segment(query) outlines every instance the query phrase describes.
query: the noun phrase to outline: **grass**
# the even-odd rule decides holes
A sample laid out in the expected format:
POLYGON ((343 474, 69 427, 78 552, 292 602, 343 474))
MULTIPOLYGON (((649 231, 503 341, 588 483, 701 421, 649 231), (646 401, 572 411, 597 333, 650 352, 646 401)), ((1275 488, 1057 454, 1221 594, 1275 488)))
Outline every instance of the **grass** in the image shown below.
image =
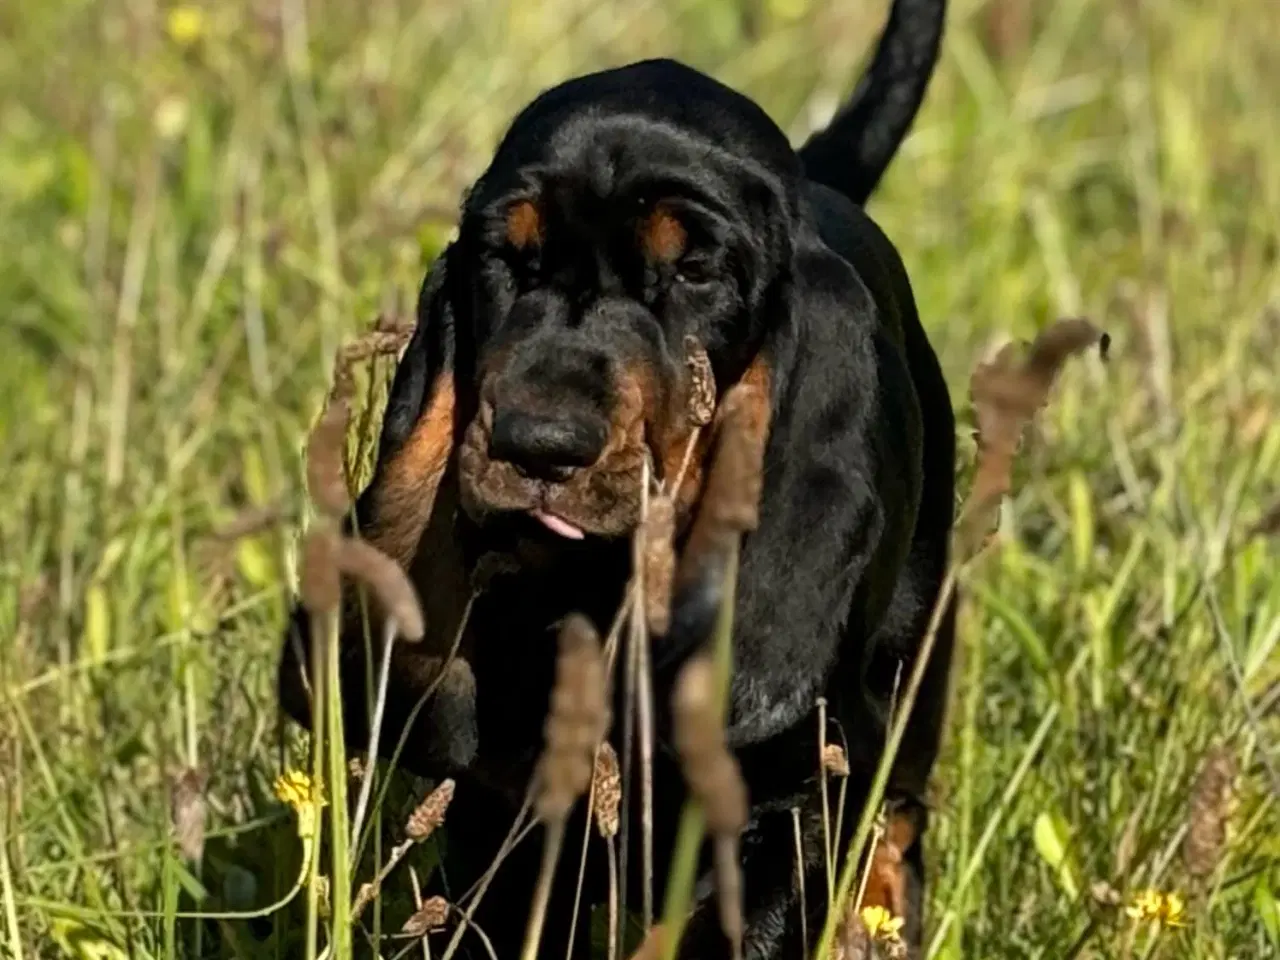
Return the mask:
MULTIPOLYGON (((273 668, 306 505, 300 444, 324 397, 333 348, 383 315, 410 316, 424 262, 448 237, 459 191, 479 171, 508 118, 537 90, 581 69, 671 52, 752 93, 798 138, 838 101, 881 22, 882 6, 807 0, 759 4, 755 26, 731 0, 424 3, 226 0, 185 16, 144 2, 50 0, 0 11, 0 307, 2 488, 0 511, 0 951, 15 957, 285 956, 298 949, 302 903, 255 920, 192 922, 178 911, 252 911, 287 893, 301 865, 297 834, 269 786, 284 766, 307 766, 302 738, 277 731, 273 668), (207 838, 198 874, 170 840, 172 781, 188 767, 206 774, 207 838), (211 535, 257 509, 280 517, 258 535, 227 546, 211 535)), ((925 319, 961 404, 970 366, 998 336, 1029 336, 1058 315, 1085 313, 1113 334, 1112 364, 1072 364, 1023 456, 1000 547, 968 577, 948 740, 935 779, 929 933, 939 957, 1253 957, 1280 954, 1280 586, 1274 530, 1252 530, 1280 494, 1275 358, 1280 343, 1279 16, 1273 2, 954 1, 942 64, 921 117, 871 207, 904 254, 925 319), (1227 842, 1204 881, 1193 880, 1182 852, 1196 773, 1215 744, 1239 764, 1227 842), (1113 902, 1147 886, 1188 896, 1187 928, 1136 926, 1113 902)), ((408 784, 381 811, 396 826, 419 797, 408 784)))

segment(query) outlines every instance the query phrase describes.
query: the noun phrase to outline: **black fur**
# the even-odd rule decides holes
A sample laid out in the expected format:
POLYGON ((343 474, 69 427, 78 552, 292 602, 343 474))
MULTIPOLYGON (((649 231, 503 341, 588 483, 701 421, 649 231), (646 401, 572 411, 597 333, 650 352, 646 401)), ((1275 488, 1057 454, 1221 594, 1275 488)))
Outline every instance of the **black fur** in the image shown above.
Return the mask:
MULTIPOLYGON (((492 374, 493 404, 539 414, 568 404, 583 417, 609 417, 619 401, 618 370, 637 364, 653 373, 659 395, 676 389, 685 335, 705 344, 721 392, 763 356, 770 372, 771 402, 760 525, 744 542, 738 586, 729 737, 747 780, 753 810, 743 842, 748 958, 796 958, 802 953, 790 808, 802 808, 811 935, 822 926, 825 881, 816 777, 815 699, 823 695, 848 740, 852 773, 847 826, 852 826, 881 749, 895 677, 909 672, 944 573, 953 511, 954 420, 948 393, 896 250, 861 208, 911 123, 937 55, 946 0, 897 0, 867 79, 832 125, 797 153, 757 105, 713 80, 671 61, 649 61, 572 80, 542 95, 518 116, 464 205, 458 240, 437 260, 423 286, 419 327, 394 379, 373 485, 414 428, 442 371, 452 371, 458 391, 457 443, 481 407, 484 374, 492 374), (651 210, 654 198, 674 198, 689 239, 674 262, 648 260, 634 250, 635 217, 651 210), (546 201, 545 242, 535 254, 514 249, 501 219, 514 200, 534 193, 546 201)), ((582 541, 555 540, 528 521, 523 508, 489 506, 479 494, 452 520, 469 563, 494 549, 533 539, 549 559, 495 580, 474 606, 468 635, 478 703, 464 750, 420 719, 401 762, 424 775, 459 777, 458 797, 449 814, 448 884, 455 893, 475 880, 500 842, 539 751, 554 663, 556 623, 578 610, 606 629, 621 600, 631 561, 626 535, 588 526, 582 541)), ((681 597, 670 634, 653 642, 660 743, 654 774, 658 904, 684 788, 665 734, 669 685, 714 612, 714 585, 702 584, 681 597)), ((938 747, 953 628, 948 613, 891 784, 891 798, 923 828, 925 785, 938 747)), ((503 957, 517 956, 538 855, 528 843, 504 867, 476 917, 503 957)), ((727 957, 706 875, 680 957, 727 957)), ((348 737, 365 740, 365 653, 347 645, 343 679, 348 737)), ((577 866, 575 843, 554 889, 544 950, 561 956, 577 866)), ((281 703, 297 720, 308 722, 296 655, 307 648, 304 630, 286 643, 281 670, 281 703)), ((420 692, 395 677, 383 737, 384 752, 403 728, 420 692)), ((907 933, 919 937, 922 855, 918 842, 906 856, 912 902, 907 933)), ((592 847, 584 903, 602 900, 603 852, 592 847)), ((357 507, 362 525, 376 520, 368 491, 357 507)), ((639 890, 639 857, 632 849, 627 889, 639 890)))

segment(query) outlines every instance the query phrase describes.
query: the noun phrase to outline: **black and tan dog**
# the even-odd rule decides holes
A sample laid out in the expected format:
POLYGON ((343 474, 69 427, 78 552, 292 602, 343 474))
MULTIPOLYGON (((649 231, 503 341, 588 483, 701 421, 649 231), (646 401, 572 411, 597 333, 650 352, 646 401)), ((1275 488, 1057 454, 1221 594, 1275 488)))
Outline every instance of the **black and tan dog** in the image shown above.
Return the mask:
MULTIPOLYGON (((768 430, 759 525, 744 541, 739 578, 729 736, 749 786, 752 819, 743 837, 747 957, 801 957, 801 922, 790 808, 802 809, 810 931, 820 929, 826 902, 817 777, 815 702, 824 696, 850 747, 850 825, 881 749, 896 676, 908 673, 945 571, 953 508, 954 421, 949 397, 896 250, 861 208, 913 121, 937 57, 946 0, 897 0, 871 65, 849 106, 798 152, 756 104, 700 73, 670 61, 649 61, 572 80, 541 95, 518 116, 463 205, 458 237, 433 265, 423 287, 417 329, 395 376, 374 478, 356 508, 362 533, 408 569, 423 595, 434 651, 449 644, 468 596, 470 572, 486 553, 516 557, 516 567, 493 579, 472 609, 463 650, 474 673, 438 695, 414 721, 410 713, 434 673, 421 648, 399 647, 381 743, 384 753, 412 721, 403 763, 423 775, 458 777, 445 874, 454 894, 471 884, 501 840, 539 752, 554 664, 555 624, 576 610, 606 629, 623 598, 644 465, 670 483, 689 439, 687 343, 706 352, 719 393, 744 380, 758 385, 768 430)), ((947 615, 891 784, 892 815, 866 898, 907 916, 908 941, 920 937, 924 788, 938 745, 953 630, 947 615)), ((503 958, 517 956, 538 851, 527 843, 503 868, 477 916, 503 958)), ((656 875, 662 883, 684 787, 669 751, 660 748, 654 774, 656 875)), ((366 741, 366 648, 355 630, 343 638, 346 733, 355 747, 366 741)), ((304 617, 297 616, 281 662, 281 700, 290 715, 307 724, 304 617)), ((680 955, 690 959, 727 955, 705 882, 680 955)), ((561 956, 578 859, 570 856, 552 898, 545 954, 561 956)), ((688 644, 674 635, 652 641, 658 713, 688 644)), ((697 497, 697 459, 676 499, 685 518, 697 497)), ((599 899, 600 858, 592 853, 585 902, 599 899)))

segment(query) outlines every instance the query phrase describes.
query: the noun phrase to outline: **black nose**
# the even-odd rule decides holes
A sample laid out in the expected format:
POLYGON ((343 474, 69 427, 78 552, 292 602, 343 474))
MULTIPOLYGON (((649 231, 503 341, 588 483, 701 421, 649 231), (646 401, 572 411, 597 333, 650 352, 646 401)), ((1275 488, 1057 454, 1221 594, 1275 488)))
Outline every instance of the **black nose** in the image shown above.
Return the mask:
POLYGON ((602 453, 607 438, 608 425, 602 418, 581 414, 542 415, 529 413, 514 409, 500 409, 495 412, 489 446, 489 455, 492 459, 510 463, 526 475, 553 480, 565 480, 569 469, 593 465, 602 453))

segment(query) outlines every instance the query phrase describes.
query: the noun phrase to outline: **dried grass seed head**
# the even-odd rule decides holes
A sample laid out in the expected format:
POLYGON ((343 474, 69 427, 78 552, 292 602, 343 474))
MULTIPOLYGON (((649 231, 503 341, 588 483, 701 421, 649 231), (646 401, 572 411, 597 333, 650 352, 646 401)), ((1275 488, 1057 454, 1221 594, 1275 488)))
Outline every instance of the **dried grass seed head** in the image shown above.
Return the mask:
POLYGON ((404 571, 395 561, 366 541, 345 537, 339 541, 335 555, 338 568, 342 573, 368 586, 377 598, 385 615, 395 620, 401 636, 410 641, 419 641, 425 633, 425 622, 417 593, 404 571))
POLYGON ((445 821, 446 814, 455 792, 455 782, 451 779, 445 779, 433 789, 411 814, 406 824, 406 836, 417 842, 422 842, 431 836, 445 821))
POLYGON ((671 604, 676 561, 674 542, 675 530, 675 506, 671 496, 659 495, 650 500, 643 530, 643 566, 645 609, 646 621, 651 632, 660 635, 666 634, 670 624, 671 604))
POLYGON ((449 905, 443 896, 434 896, 422 902, 419 908, 410 916, 401 929, 402 933, 412 937, 422 937, 445 926, 448 917, 449 905))
POLYGON ((1213 873, 1220 863, 1226 846, 1228 822, 1231 810, 1238 765, 1234 755, 1222 745, 1211 747, 1206 754, 1191 790, 1187 819, 1187 831, 1183 845, 1184 864, 1191 877, 1204 878, 1213 873))
POLYGON ((704 426, 713 420, 716 404, 716 387, 710 359, 704 347, 693 336, 686 336, 684 342, 686 353, 686 366, 688 377, 688 389, 687 418, 693 426, 704 426))
POLYGON ((752 530, 758 525, 764 454, 768 423, 768 398, 760 386, 743 383, 731 387, 725 394, 718 412, 719 421, 714 452, 703 495, 703 508, 715 522, 740 533, 752 530))
POLYGON ((738 834, 747 822, 747 794, 738 764, 726 746, 723 726, 716 703, 714 666, 705 654, 690 659, 682 669, 677 680, 673 704, 674 722, 674 739, 685 777, 691 791, 703 805, 709 830, 713 835, 738 834))
POLYGON ((207 808, 204 793, 208 778, 203 772, 187 766, 174 778, 171 799, 171 814, 175 838, 184 857, 191 861, 200 861, 205 846, 207 808))
POLYGON ((332 396, 312 431, 307 445, 306 468, 308 490, 314 503, 323 514, 335 518, 343 516, 350 509, 350 499, 345 470, 346 440, 350 416, 350 405, 346 397, 332 396))
POLYGON ((538 815, 546 821, 565 816, 573 803, 589 786, 593 772, 592 754, 607 732, 610 720, 606 669, 597 631, 585 617, 573 613, 562 623, 556 669, 556 678, 545 728, 545 747, 538 766, 539 791, 537 801, 538 815))
POLYGON ((620 825, 621 784, 620 769, 616 753, 609 741, 603 741, 597 752, 593 778, 594 786, 594 816, 599 833, 606 838, 616 836, 620 825))
POLYGON ((961 559, 969 556, 982 547, 992 527, 1001 498, 1011 488, 1013 462, 1026 426, 1047 401, 1051 387, 1063 365, 1072 356, 1096 344, 1105 358, 1110 338, 1085 318, 1060 319, 1044 329, 1030 346, 1012 343, 1001 348, 991 360, 977 364, 971 377, 970 394, 976 423, 977 463, 970 491, 956 529, 961 559))
POLYGON ((337 563, 338 535, 327 525, 320 525, 310 531, 304 541, 300 569, 300 589, 303 605, 312 615, 323 615, 337 609, 341 601, 341 584, 339 567, 337 563))
POLYGON ((837 744, 827 743, 822 750, 822 762, 824 770, 829 774, 840 777, 847 777, 851 773, 847 757, 843 748, 837 744))

